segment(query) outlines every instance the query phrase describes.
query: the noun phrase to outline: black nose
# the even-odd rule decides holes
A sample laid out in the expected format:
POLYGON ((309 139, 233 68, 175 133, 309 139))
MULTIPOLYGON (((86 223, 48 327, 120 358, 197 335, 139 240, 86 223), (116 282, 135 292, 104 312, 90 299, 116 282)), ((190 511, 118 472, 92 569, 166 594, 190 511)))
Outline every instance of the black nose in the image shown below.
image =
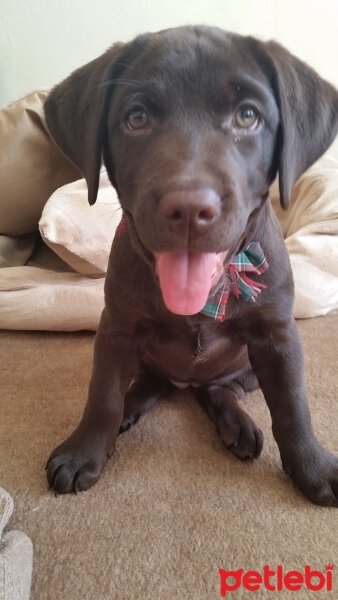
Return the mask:
POLYGON ((215 190, 208 188, 207 189, 183 191, 176 191, 168 192, 162 197, 160 207, 161 213, 171 230, 183 235, 199 235, 205 233, 211 228, 221 215, 221 205, 220 198, 215 190))

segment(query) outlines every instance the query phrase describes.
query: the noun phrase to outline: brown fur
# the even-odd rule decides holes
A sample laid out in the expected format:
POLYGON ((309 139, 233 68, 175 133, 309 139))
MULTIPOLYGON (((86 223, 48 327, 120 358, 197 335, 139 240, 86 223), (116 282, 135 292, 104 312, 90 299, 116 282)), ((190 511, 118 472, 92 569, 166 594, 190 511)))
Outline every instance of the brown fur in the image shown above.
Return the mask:
POLYGON ((338 129, 338 92, 311 69, 276 43, 266 43, 207 27, 185 27, 142 36, 128 44, 117 44, 102 56, 79 69, 50 93, 45 109, 48 126, 56 142, 83 172, 88 184, 90 203, 96 200, 102 154, 111 182, 116 188, 128 224, 126 233, 114 238, 106 279, 105 306, 95 342, 94 363, 87 404, 81 421, 74 433, 53 452, 47 464, 49 484, 60 493, 87 489, 97 481, 118 434, 132 425, 159 397, 173 388, 169 380, 190 383, 194 394, 214 422, 225 446, 241 458, 255 458, 262 452, 263 434, 238 404, 239 397, 259 384, 271 412, 273 432, 280 450, 283 467, 308 498, 320 504, 338 506, 338 460, 318 443, 312 428, 304 384, 302 350, 293 316, 293 285, 291 269, 283 238, 267 198, 270 186, 278 171, 282 205, 286 208, 294 182, 330 145, 338 129), (154 253, 188 248, 192 251, 220 252, 227 248, 231 257, 252 240, 260 241, 270 266, 261 279, 267 286, 255 304, 232 298, 228 302, 228 318, 221 324, 199 313, 188 318, 170 313, 163 303, 155 269, 154 253), (260 126, 255 131, 235 131, 232 117, 242 103, 254 104, 261 116, 260 126), (149 113, 149 123, 144 129, 130 131, 125 123, 129 110, 140 105, 149 113))

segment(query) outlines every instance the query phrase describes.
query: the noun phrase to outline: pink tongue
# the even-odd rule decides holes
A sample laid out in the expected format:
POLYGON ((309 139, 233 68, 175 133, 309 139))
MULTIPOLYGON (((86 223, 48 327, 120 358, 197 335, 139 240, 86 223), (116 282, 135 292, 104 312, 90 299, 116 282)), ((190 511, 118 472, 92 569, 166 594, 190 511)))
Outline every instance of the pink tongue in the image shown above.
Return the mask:
POLYGON ((164 303, 171 312, 182 315, 192 315, 197 313, 205 306, 211 287, 212 276, 217 264, 217 253, 206 253, 188 252, 182 252, 164 253, 157 255, 157 270, 164 303))

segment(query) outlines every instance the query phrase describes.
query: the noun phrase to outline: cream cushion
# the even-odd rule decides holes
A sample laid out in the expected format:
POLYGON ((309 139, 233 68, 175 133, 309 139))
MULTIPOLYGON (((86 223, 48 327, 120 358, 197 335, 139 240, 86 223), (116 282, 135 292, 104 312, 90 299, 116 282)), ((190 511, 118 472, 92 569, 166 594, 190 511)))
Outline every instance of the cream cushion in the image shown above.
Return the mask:
POLYGON ((62 153, 51 139, 46 127, 42 104, 48 95, 48 91, 37 91, 1 109, 0 116, 0 234, 11 236, 30 233, 37 230, 37 224, 46 201, 54 191, 64 184, 77 179, 81 176, 78 170, 62 153))
POLYGON ((280 208, 278 194, 274 189, 272 195, 272 201, 281 225, 289 254, 295 282, 295 299, 294 314, 296 318, 307 318, 326 314, 338 307, 338 164, 336 160, 325 157, 319 161, 302 176, 294 187, 290 208, 285 212, 280 208))
POLYGON ((50 198, 46 204, 39 223, 39 228, 42 239, 52 250, 76 272, 89 277, 104 275, 106 272, 109 254, 115 230, 121 218, 122 212, 114 190, 111 185, 105 172, 102 172, 100 182, 100 189, 96 203, 91 207, 87 200, 87 186, 84 179, 65 186, 56 191, 50 198))

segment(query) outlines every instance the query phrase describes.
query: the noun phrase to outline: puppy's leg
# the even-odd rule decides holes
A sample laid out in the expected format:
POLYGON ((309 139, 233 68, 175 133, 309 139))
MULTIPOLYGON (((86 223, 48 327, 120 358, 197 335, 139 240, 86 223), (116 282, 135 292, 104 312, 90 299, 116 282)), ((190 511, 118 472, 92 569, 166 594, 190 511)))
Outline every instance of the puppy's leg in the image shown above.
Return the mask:
POLYGON ((237 400, 244 395, 245 391, 249 391, 257 387, 257 381, 250 370, 241 377, 224 386, 218 385, 205 386, 194 389, 194 394, 200 404, 216 426, 219 435, 224 446, 236 455, 240 459, 256 458, 260 455, 263 445, 263 434, 251 418, 241 407, 237 400))
POLYGON ((124 397, 131 381, 139 365, 139 359, 134 340, 117 332, 109 316, 104 310, 95 341, 93 369, 89 389, 88 400, 81 421, 71 436, 54 450, 47 463, 47 476, 49 484, 57 493, 67 493, 85 490, 92 486, 99 478, 107 458, 113 452, 116 439, 122 422, 124 407, 124 397))
POLYGON ((166 396, 174 389, 170 381, 155 372, 146 365, 143 362, 125 398, 123 420, 120 429, 120 433, 124 432, 137 422, 141 416, 150 410, 157 400, 166 396))
POLYGON ((302 349, 296 325, 293 321, 267 322, 259 324, 264 336, 253 335, 248 341, 248 345, 250 360, 271 413, 273 433, 278 445, 284 470, 293 480, 298 487, 309 499, 318 504, 338 507, 338 458, 323 447, 315 436, 312 426, 304 382, 304 370, 302 349))

